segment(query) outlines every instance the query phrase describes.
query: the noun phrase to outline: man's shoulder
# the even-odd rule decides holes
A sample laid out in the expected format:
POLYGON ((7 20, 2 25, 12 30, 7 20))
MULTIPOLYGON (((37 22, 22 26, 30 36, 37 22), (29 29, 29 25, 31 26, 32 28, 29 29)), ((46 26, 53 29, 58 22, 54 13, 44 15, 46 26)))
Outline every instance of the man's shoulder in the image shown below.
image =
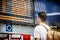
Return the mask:
POLYGON ((37 25, 35 28, 41 27, 41 25, 37 25))
POLYGON ((38 25, 34 28, 36 29, 40 29, 41 27, 41 25, 38 25))
POLYGON ((50 30, 50 27, 46 24, 44 24, 45 27, 50 30))

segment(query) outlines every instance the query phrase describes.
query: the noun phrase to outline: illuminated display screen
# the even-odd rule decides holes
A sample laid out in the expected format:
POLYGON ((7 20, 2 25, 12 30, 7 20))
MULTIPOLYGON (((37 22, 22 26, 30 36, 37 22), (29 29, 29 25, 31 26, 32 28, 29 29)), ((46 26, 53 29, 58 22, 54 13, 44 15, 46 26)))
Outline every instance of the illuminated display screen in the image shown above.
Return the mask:
POLYGON ((0 22, 4 21, 3 22, 5 21, 5 23, 8 22, 12 22, 10 23, 16 24, 29 25, 34 25, 33 10, 33 1, 31 0, 2 0, 2 3, 1 1, 2 4, 0 4, 1 5, 2 5, 2 7, 0 6, 1 10, 0 11, 0 19, 1 21, 0 22))

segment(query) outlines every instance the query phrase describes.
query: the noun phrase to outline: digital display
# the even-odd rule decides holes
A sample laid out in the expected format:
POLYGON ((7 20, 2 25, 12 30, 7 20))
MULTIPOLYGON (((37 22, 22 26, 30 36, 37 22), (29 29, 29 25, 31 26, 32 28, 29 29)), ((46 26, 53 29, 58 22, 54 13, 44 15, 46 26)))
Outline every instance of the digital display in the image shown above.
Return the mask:
POLYGON ((2 0, 2 6, 0 6, 0 7, 2 11, 0 11, 0 22, 4 21, 3 22, 5 21, 5 23, 8 22, 6 23, 10 22, 14 24, 18 24, 27 25, 34 25, 33 10, 33 1, 31 0, 2 0))

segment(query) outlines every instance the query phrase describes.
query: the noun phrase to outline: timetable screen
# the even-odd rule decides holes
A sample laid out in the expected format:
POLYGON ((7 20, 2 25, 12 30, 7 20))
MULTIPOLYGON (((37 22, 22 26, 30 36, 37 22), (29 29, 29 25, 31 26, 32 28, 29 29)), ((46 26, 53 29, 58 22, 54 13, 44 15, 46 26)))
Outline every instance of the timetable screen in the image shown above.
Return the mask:
POLYGON ((0 22, 7 23, 17 24, 26 25, 34 25, 34 21, 33 10, 33 1, 31 0, 2 0, 0 3, 1 3, 0 6, 0 22))

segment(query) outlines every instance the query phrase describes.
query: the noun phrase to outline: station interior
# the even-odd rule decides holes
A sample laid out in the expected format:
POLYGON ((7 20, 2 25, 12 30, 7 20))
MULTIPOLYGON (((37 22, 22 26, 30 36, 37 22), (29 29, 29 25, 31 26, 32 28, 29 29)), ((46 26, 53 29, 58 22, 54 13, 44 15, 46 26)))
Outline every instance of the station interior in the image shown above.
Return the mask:
POLYGON ((60 0, 0 0, 0 40, 34 40, 34 29, 37 24, 38 26, 37 21, 38 12, 42 11, 45 12, 46 12, 47 16, 46 23, 47 24, 54 29, 60 31, 60 0))

